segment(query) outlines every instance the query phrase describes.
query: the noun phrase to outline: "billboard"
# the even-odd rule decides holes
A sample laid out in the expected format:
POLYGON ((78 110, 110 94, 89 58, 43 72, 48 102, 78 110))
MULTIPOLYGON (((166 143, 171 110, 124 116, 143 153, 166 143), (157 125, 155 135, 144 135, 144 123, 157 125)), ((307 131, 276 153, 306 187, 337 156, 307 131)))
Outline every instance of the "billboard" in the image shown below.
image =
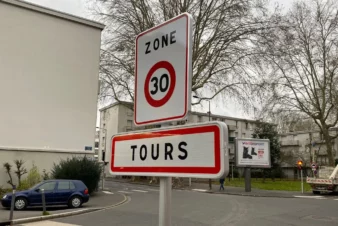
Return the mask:
POLYGON ((237 138, 236 141, 236 166, 239 167, 249 167, 266 168, 270 168, 271 166, 270 151, 270 141, 267 139, 261 139, 241 138, 237 138))

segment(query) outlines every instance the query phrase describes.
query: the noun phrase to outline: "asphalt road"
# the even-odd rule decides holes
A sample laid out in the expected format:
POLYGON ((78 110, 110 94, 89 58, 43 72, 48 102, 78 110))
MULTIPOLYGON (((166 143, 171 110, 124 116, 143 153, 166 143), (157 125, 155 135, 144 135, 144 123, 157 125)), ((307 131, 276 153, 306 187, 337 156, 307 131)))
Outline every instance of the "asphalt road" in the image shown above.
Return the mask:
MULTIPOLYGON (((337 211, 338 201, 331 197, 295 198, 269 198, 253 197, 235 196, 220 194, 212 194, 190 191, 178 191, 174 190, 172 198, 172 225, 189 226, 203 226, 207 225, 220 226, 230 226, 234 225, 239 226, 255 225, 260 226, 287 226, 293 225, 302 226, 315 226, 338 225, 338 216, 337 211)), ((41 222, 41 225, 68 226, 76 225, 85 226, 96 226, 121 225, 125 226, 134 225, 145 226, 158 225, 158 207, 159 193, 158 188, 138 185, 124 184, 110 182, 105 186, 109 186, 114 193, 118 192, 123 193, 129 197, 130 201, 120 206, 106 210, 67 218, 57 219, 47 222, 41 222)), ((24 225, 27 226, 40 225, 35 223, 24 225)))

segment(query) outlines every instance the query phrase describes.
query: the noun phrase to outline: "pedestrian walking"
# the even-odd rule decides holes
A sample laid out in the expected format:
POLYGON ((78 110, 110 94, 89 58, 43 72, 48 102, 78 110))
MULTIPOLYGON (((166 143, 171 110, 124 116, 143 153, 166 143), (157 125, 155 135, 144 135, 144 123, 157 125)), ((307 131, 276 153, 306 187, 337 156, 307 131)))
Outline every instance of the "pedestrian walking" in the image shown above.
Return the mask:
POLYGON ((220 178, 219 183, 220 181, 220 189, 218 190, 224 190, 224 185, 225 179, 224 178, 220 178))

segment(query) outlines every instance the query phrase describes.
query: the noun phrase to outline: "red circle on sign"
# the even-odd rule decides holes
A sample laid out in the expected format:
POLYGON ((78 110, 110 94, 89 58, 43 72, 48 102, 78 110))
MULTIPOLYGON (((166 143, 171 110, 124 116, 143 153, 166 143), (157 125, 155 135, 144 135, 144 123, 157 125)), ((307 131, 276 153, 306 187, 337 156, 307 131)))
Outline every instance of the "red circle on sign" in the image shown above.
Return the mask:
POLYGON ((167 103, 173 94, 176 82, 176 76, 174 67, 168 62, 166 61, 160 61, 151 67, 146 77, 144 87, 145 97, 147 101, 151 106, 156 107, 160 107, 167 103), (151 95, 150 94, 149 87, 150 81, 152 76, 156 70, 161 69, 159 68, 163 68, 165 69, 169 72, 170 78, 170 85, 167 94, 161 99, 157 100, 153 99, 151 95))

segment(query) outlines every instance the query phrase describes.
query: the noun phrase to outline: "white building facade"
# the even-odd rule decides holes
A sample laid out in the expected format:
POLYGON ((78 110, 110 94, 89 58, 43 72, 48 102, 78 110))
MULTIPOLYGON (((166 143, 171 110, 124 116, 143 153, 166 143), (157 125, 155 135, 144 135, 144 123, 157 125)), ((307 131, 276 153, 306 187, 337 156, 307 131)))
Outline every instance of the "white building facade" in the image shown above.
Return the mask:
MULTIPOLYGON (((101 109, 100 110, 100 129, 99 160, 102 161, 109 162, 110 160, 111 139, 113 135, 124 132, 128 132, 138 130, 148 129, 161 126, 148 126, 138 127, 134 126, 133 119, 134 114, 133 110, 133 103, 129 102, 122 102, 118 103, 115 103, 101 109)), ((228 126, 230 134, 229 135, 229 151, 231 162, 233 161, 235 148, 235 137, 240 138, 251 138, 257 121, 253 120, 210 114, 210 121, 224 121, 228 126)), ((189 112, 187 121, 180 121, 176 123, 172 123, 172 125, 182 125, 186 123, 196 123, 209 121, 209 113, 193 112, 189 112)), ((106 176, 109 176, 107 167, 106 169, 106 176)))
MULTIPOLYGON (((291 132, 287 133, 279 134, 279 138, 281 146, 281 164, 283 168, 283 172, 287 178, 299 178, 299 173, 296 167, 296 163, 298 160, 302 160, 305 167, 310 168, 312 163, 315 163, 319 166, 325 166, 329 165, 325 142, 322 135, 319 131, 299 131, 295 132, 291 132)), ((338 138, 332 141, 333 150, 332 151, 335 158, 338 158, 338 138)), ((336 135, 338 131, 338 127, 330 128, 330 133, 332 136, 336 135)), ((307 170, 310 172, 312 170, 307 170)))
POLYGON ((7 162, 12 164, 15 172, 13 160, 21 160, 25 162, 24 167, 29 171, 34 163, 38 168, 41 174, 43 169, 49 172, 54 163, 58 163, 62 159, 74 156, 94 156, 94 144, 96 127, 99 73, 99 61, 101 42, 101 33, 105 25, 23 1, 13 0, 0 0, 0 7, 0 72, 0 108, 0 186, 7 186, 8 177, 2 165, 7 162))

